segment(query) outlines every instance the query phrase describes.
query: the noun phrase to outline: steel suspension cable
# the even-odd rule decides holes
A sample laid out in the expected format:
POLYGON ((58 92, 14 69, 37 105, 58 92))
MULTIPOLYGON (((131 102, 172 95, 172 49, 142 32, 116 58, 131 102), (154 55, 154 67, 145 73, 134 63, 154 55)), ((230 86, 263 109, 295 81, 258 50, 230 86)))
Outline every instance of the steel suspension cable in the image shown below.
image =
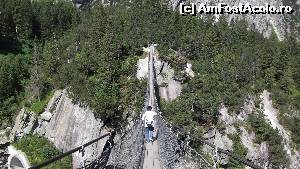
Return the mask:
POLYGON ((73 154, 73 153, 83 149, 83 148, 88 146, 108 136, 111 136, 114 132, 113 130, 113 132, 105 134, 95 139, 88 142, 81 146, 79 146, 73 149, 63 153, 57 156, 50 159, 39 164, 33 166, 28 169, 38 169, 42 167, 44 167, 48 165, 65 157, 71 154, 73 154))

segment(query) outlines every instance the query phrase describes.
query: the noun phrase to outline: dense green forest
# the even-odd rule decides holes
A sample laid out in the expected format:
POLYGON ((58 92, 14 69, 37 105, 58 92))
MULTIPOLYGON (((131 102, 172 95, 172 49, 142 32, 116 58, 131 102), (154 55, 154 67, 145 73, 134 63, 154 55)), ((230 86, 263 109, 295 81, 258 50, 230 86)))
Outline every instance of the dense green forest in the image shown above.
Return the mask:
MULTIPOLYGON (((283 41, 279 42, 274 32, 270 38, 265 38, 259 33, 254 30, 247 30, 247 22, 241 21, 229 24, 222 17, 219 23, 215 23, 209 18, 205 20, 192 16, 180 16, 177 11, 173 11, 165 4, 157 0, 141 0, 121 1, 117 5, 104 7, 100 4, 96 4, 91 8, 78 10, 71 2, 60 0, 12 0, 8 1, 0 0, 0 112, 1 128, 11 123, 18 109, 23 106, 32 107, 48 96, 52 90, 67 88, 71 96, 77 101, 94 109, 97 116, 102 118, 108 125, 119 125, 125 123, 131 112, 138 112, 142 106, 146 83, 138 81, 135 76, 137 59, 143 55, 142 48, 152 42, 159 44, 160 58, 170 63, 184 83, 183 94, 173 102, 162 102, 162 111, 166 117, 185 130, 196 133, 200 136, 207 127, 218 126, 218 110, 222 102, 234 114, 238 114, 240 108, 249 96, 257 96, 265 89, 269 90, 275 103, 280 112, 280 120, 292 133, 292 138, 298 149, 300 144, 300 118, 296 111, 300 109, 300 45, 292 33, 283 41), (196 76, 191 79, 179 72, 187 61, 191 62, 196 76)), ((254 122, 253 130, 259 135, 269 130, 255 115, 250 121, 254 122), (255 131, 255 124, 260 126, 261 131, 255 131)), ((275 152, 282 147, 278 140, 262 137, 257 142, 268 141, 275 152)), ((279 165, 285 163, 279 151, 277 157, 270 157, 272 162, 279 165)), ((243 148, 236 147, 240 152, 244 156, 243 148)), ((276 131, 271 137, 277 137, 276 131)))
POLYGON ((40 100, 42 96, 48 92, 52 87, 44 78, 42 70, 42 64, 40 51, 44 48, 44 46, 47 42, 52 40, 56 37, 62 36, 64 32, 76 24, 76 15, 78 14, 78 10, 74 7, 72 3, 65 1, 53 1, 47 0, 43 1, 15 0, 8 1, 4 0, 0 0, 0 86, 0 114, 1 128, 11 124, 15 115, 21 106, 34 101, 36 99, 40 100))

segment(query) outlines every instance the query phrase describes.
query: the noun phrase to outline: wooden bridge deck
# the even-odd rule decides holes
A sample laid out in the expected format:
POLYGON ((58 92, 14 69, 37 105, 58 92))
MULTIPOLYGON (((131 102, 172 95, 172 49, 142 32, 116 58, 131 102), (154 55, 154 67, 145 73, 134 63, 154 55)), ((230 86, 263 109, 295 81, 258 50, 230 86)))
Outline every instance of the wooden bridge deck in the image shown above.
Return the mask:
POLYGON ((145 156, 144 160, 143 169, 162 169, 162 165, 160 161, 159 150, 159 145, 157 141, 152 142, 154 143, 145 143, 145 156))

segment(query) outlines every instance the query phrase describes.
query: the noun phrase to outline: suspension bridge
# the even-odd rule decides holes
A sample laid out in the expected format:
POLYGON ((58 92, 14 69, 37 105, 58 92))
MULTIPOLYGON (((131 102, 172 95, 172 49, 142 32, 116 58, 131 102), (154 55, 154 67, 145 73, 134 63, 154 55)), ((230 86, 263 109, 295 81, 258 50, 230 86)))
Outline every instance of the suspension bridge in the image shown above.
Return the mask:
POLYGON ((168 123, 160 113, 159 104, 158 88, 156 80, 155 63, 156 54, 155 49, 155 45, 149 45, 148 62, 148 78, 147 91, 145 92, 144 105, 141 115, 144 113, 147 106, 151 106, 158 114, 155 118, 155 126, 157 126, 159 130, 157 140, 152 143, 144 143, 144 126, 141 118, 136 119, 133 125, 127 131, 123 131, 122 135, 118 141, 114 144, 114 137, 117 135, 115 131, 110 132, 73 149, 63 153, 58 156, 36 165, 30 167, 29 169, 36 169, 44 167, 78 151, 84 156, 84 150, 85 148, 102 139, 109 137, 101 155, 97 160, 87 163, 83 163, 81 168, 95 168, 142 169, 167 169, 180 168, 180 164, 183 166, 190 161, 195 165, 191 168, 207 169, 218 168, 219 158, 219 154, 225 154, 234 159, 240 163, 255 169, 262 169, 263 167, 259 166, 252 162, 236 155, 232 152, 218 148, 213 144, 200 139, 199 144, 204 145, 204 144, 212 148, 215 152, 212 159, 207 159, 203 153, 197 151, 184 142, 179 140, 176 136, 181 133, 178 131, 175 132, 171 129, 172 125, 168 123))

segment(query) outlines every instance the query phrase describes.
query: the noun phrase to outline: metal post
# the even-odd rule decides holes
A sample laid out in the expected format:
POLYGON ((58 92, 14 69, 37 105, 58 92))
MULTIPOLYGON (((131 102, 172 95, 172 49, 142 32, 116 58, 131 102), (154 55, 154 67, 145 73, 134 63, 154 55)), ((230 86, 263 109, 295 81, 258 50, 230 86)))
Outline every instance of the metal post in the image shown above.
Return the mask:
POLYGON ((216 145, 215 150, 215 155, 213 156, 214 164, 214 169, 218 169, 219 158, 218 153, 218 149, 216 145))
POLYGON ((84 156, 85 150, 84 149, 84 145, 82 145, 80 150, 79 151, 81 154, 82 158, 81 159, 81 163, 82 169, 85 169, 85 163, 84 156))
POLYGON ((215 147, 215 153, 213 157, 214 163, 214 169, 218 169, 219 159, 218 151, 218 147, 216 143, 216 138, 217 130, 215 130, 215 137, 214 135, 215 139, 214 143, 215 147))

